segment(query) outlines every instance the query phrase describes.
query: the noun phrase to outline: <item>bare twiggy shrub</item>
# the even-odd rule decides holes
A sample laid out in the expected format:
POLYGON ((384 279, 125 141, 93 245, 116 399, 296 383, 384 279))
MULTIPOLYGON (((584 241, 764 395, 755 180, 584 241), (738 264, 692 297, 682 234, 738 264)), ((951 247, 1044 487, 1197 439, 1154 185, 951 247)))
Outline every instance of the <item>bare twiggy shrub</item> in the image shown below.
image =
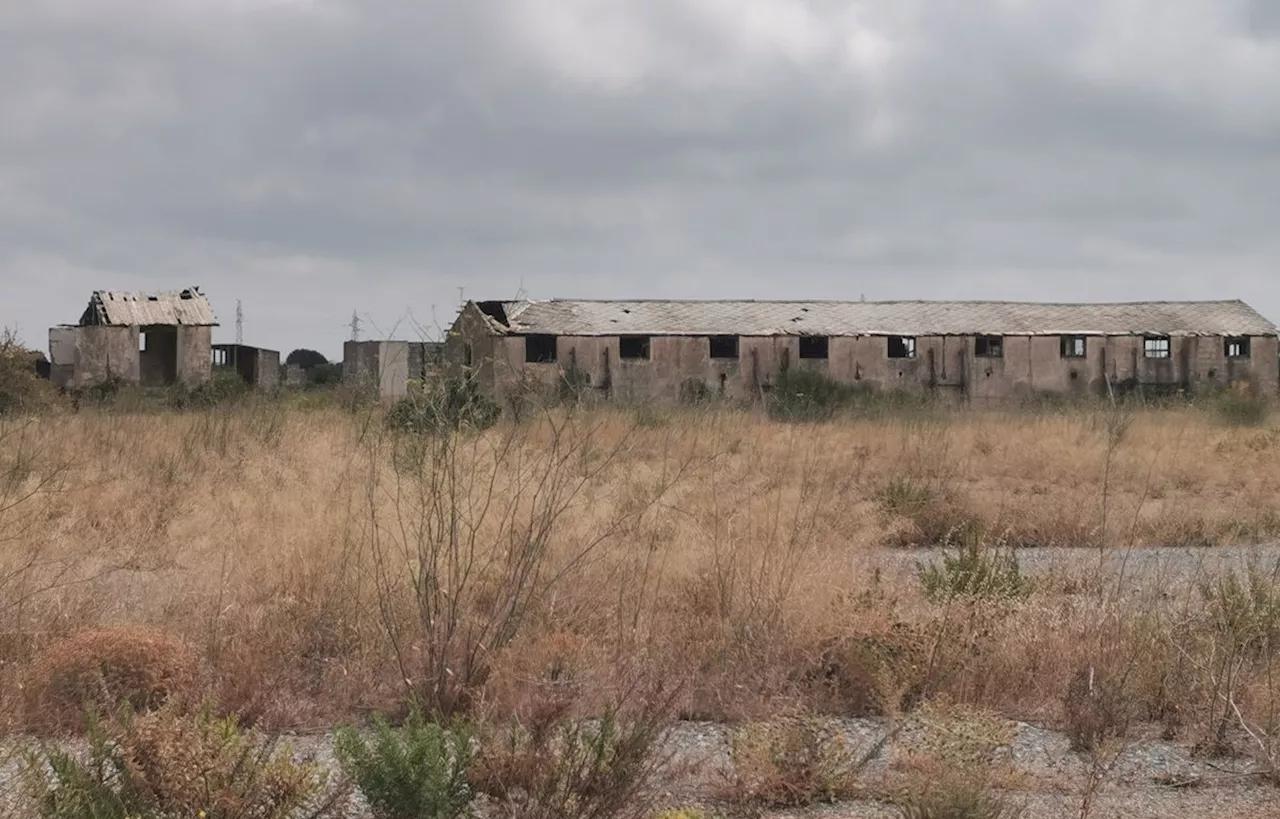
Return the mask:
POLYGON ((1125 699, 1125 694, 1116 683, 1112 681, 1106 671, 1091 665, 1078 671, 1069 684, 1063 702, 1067 733, 1073 750, 1080 751, 1095 751, 1106 737, 1121 735, 1128 726, 1130 705, 1125 699))
POLYGON ((670 763, 670 751, 661 745, 674 715, 674 700, 668 692, 655 690, 640 698, 609 705, 595 720, 574 719, 563 709, 546 709, 527 722, 516 721, 490 726, 481 734, 481 752, 472 769, 471 779, 477 790, 493 798, 498 815, 518 819, 638 819, 652 815, 659 796, 655 786, 670 763))
POLYGON ((531 615, 559 583, 628 531, 680 481, 690 461, 662 462, 648 480, 634 482, 623 496, 593 498, 632 445, 631 434, 610 435, 601 418, 548 410, 536 424, 508 425, 486 437, 451 427, 429 436, 392 435, 371 439, 374 462, 388 456, 398 467, 388 475, 372 473, 368 486, 370 517, 367 536, 377 582, 379 610, 404 680, 431 710, 442 713, 468 709, 490 675, 492 655, 510 644, 531 615))
POLYGON ((35 733, 83 730, 86 711, 115 716, 123 709, 138 713, 145 713, 170 703, 189 707, 198 699, 199 677, 199 658, 189 646, 161 632, 141 627, 124 626, 82 632, 52 646, 40 655, 32 668, 26 688, 26 728, 35 733))

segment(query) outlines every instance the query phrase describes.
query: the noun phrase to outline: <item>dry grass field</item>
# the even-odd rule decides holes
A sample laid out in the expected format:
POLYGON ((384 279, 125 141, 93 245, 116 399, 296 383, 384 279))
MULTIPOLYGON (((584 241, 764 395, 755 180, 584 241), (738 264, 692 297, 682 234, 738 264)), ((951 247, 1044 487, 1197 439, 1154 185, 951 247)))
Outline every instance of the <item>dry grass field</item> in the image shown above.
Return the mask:
POLYGON ((922 708, 968 709, 1065 730, 1087 750, 1144 725, 1211 751, 1230 745, 1274 768, 1275 662, 1280 606, 1271 566, 1174 582, 1157 577, 1124 585, 1101 562, 1133 548, 1268 543, 1280 537, 1280 427, 1230 425, 1202 409, 915 413, 900 417, 789 424, 738 411, 551 410, 483 431, 426 437, 389 432, 376 411, 253 400, 211 410, 122 413, 94 410, 0 420, 0 713, 7 733, 46 733, 78 724, 80 700, 102 692, 50 683, 127 651, 149 686, 207 700, 251 726, 304 731, 403 713, 413 699, 442 714, 471 714, 494 723, 592 715, 614 703, 668 701, 675 718, 738 723, 792 713, 894 717, 922 708), (943 544, 958 562, 923 579, 909 561, 879 562, 887 550, 943 544), (1079 559, 1047 573, 1019 572, 1014 547, 1072 549, 1079 559))

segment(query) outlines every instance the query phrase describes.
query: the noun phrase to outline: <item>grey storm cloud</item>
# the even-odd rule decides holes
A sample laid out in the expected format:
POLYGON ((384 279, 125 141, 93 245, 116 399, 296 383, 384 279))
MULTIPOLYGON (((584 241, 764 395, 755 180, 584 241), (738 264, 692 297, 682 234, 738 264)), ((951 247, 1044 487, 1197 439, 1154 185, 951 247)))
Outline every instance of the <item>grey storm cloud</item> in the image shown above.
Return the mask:
POLYGON ((47 325, 76 318, 92 288, 145 289, 200 283, 213 298, 228 338, 236 298, 245 304, 247 341, 286 349, 308 345, 336 355, 351 311, 364 315, 369 333, 408 335, 450 321, 462 286, 467 296, 924 298, 943 297, 1090 299, 1241 297, 1280 320, 1280 49, 1280 11, 1269 0, 610 0, 489 0, 483 3, 393 0, 44 0, 0 7, 0 317, 38 347, 47 325))

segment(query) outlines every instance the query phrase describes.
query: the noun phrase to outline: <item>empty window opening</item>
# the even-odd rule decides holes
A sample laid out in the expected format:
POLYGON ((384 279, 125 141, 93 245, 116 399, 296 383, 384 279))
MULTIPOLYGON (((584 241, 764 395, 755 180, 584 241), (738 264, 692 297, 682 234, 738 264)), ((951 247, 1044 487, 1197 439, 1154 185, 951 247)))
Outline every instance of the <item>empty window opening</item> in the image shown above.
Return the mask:
POLYGON ((464 344, 463 359, 464 357, 464 366, 468 368, 472 367, 473 363, 473 348, 470 342, 464 344))
POLYGON ((1064 358, 1082 358, 1086 357, 1087 346, 1085 337, 1077 335, 1061 337, 1061 356, 1064 358))
POLYGON ((624 336, 619 338, 619 357, 624 360, 648 360, 650 356, 650 336, 624 336))
POLYGON ((138 335, 138 348, 139 352, 145 352, 147 349, 147 332, 140 331, 138 335))
POLYGON ((1170 357, 1171 346, 1169 337, 1165 336, 1146 336, 1144 339, 1144 354, 1146 358, 1161 359, 1166 359, 1170 357))
POLYGON ((986 358, 1001 358, 1003 354, 1003 336, 998 336, 988 335, 986 336, 978 336, 975 341, 975 356, 986 358))
POLYGON ((549 363, 557 361, 557 337, 553 335, 530 335, 525 337, 526 353, 525 359, 527 363, 549 363))
POLYGON ((799 359, 827 359, 829 355, 829 338, 825 336, 800 336, 799 341, 799 359))
POLYGON ((712 336, 709 340, 709 350, 710 358, 715 359, 735 359, 739 358, 739 336, 712 336))
POLYGON ((914 358, 916 354, 916 340, 914 337, 898 336, 890 336, 888 339, 888 357, 894 359, 907 359, 914 358))
POLYGON ((1250 337, 1229 337, 1225 340, 1224 347, 1225 356, 1229 358, 1249 358, 1251 353, 1250 348, 1250 337))

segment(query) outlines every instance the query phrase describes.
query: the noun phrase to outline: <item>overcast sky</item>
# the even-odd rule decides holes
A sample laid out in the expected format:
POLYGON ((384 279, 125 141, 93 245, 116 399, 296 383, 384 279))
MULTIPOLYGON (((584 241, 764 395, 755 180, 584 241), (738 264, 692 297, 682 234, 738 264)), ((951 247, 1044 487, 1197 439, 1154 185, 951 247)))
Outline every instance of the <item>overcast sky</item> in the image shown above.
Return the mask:
POLYGON ((0 321, 44 349, 49 324, 76 321, 92 289, 168 289, 198 283, 210 294, 223 325, 214 338, 234 341, 235 302, 243 300, 245 341, 286 351, 303 345, 338 357, 354 309, 368 337, 432 334, 456 314, 460 286, 468 297, 965 298, 1083 300, 1244 298, 1280 321, 1280 3, 1275 0, 266 0, 0 0, 0 321))

